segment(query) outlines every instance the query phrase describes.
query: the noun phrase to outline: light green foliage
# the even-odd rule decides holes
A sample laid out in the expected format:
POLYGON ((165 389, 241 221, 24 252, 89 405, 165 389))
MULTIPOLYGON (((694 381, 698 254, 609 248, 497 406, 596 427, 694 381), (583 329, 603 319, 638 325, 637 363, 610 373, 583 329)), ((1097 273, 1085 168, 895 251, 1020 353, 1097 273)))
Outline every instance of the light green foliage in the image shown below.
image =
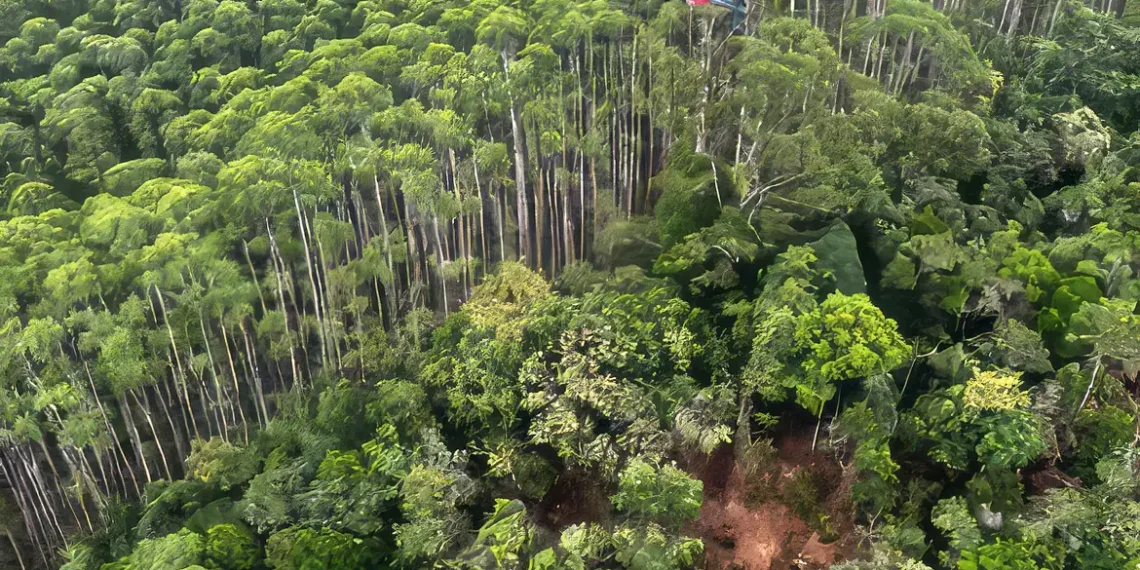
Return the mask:
POLYGON ((950 556, 940 553, 943 564, 948 564, 951 559, 956 558, 958 552, 975 549, 983 543, 983 537, 974 517, 970 512, 966 500, 958 496, 942 500, 933 508, 931 519, 932 523, 947 536, 952 552, 950 556))
POLYGON ((121 163, 109 169, 103 173, 104 191, 117 197, 125 197, 130 195, 147 181, 159 177, 166 165, 164 161, 157 159, 141 159, 136 161, 121 163))
MULTIPOLYGON (((908 351, 894 321, 885 317, 866 295, 859 294, 851 296, 836 292, 818 304, 806 295, 810 286, 808 279, 792 277, 784 281, 774 293, 787 298, 789 302, 781 303, 769 299, 758 302, 758 310, 764 317, 757 326, 749 372, 758 375, 756 381, 763 389, 765 384, 776 383, 794 390, 797 402, 812 413, 821 414, 823 406, 835 395, 836 383, 892 370, 903 362, 908 351)), ((813 254, 803 259, 805 268, 815 261, 813 254)), ((787 257, 785 263, 791 264, 793 257, 787 257)))
POLYGON ((180 570, 198 564, 203 560, 205 539, 199 535, 184 529, 178 532, 161 538, 147 539, 140 542, 132 554, 127 565, 127 570, 180 570))
POLYGON ((812 438, 812 463, 840 462, 841 480, 822 482, 803 474, 773 480, 797 515, 825 538, 838 531, 866 557, 837 567, 918 570, 937 544, 942 567, 1129 569, 1140 559, 1135 453, 1140 299, 1140 35, 1133 1, 753 2, 736 11, 676 2, 449 0, 0 0, 0 435, 14 511, 0 530, 26 567, 140 568, 255 569, 383 568, 678 569, 701 566, 702 543, 679 533, 701 510, 702 484, 670 461, 703 475, 703 462, 733 457, 750 485, 775 458, 799 464, 803 438, 812 438))
POLYGON ((1073 458, 1076 463, 1075 471, 1083 480, 1092 481, 1099 479, 1097 469, 1101 460, 1109 457, 1112 452, 1131 444, 1135 434, 1134 425, 1134 416, 1114 406, 1108 405, 1100 409, 1083 409, 1075 419, 1073 428, 1077 436, 1077 446, 1073 458))
POLYGON ((1069 327, 1066 333, 1066 341, 1078 343, 1083 350, 1078 350, 1077 354, 1090 352, 1098 357, 1107 356, 1121 361, 1126 370, 1136 370, 1140 362, 1140 344, 1135 341, 1135 332, 1140 326, 1140 322, 1133 313, 1135 302, 1122 299, 1106 299, 1099 303, 1082 303, 1069 321, 1069 327))
POLYGON ((289 462, 281 453, 267 459, 264 471, 253 478, 250 482, 240 506, 246 521, 261 533, 287 525, 295 520, 296 510, 294 495, 300 494, 304 488, 305 480, 302 471, 304 464, 300 462, 289 462))
POLYGON ((671 465, 657 467, 640 460, 635 460, 620 473, 618 492, 612 498, 614 506, 637 521, 651 521, 669 528, 675 528, 699 516, 703 484, 671 465))
POLYGON ((910 419, 919 436, 926 439, 931 459, 956 469, 968 469, 972 449, 980 463, 994 467, 1020 467, 1037 458, 1047 448, 1042 433, 1043 427, 1038 417, 1028 410, 1030 402, 1028 395, 1020 389, 1019 375, 993 371, 976 371, 967 383, 921 396, 910 419))
POLYGON ((904 556, 900 553, 891 551, 884 548, 876 548, 869 559, 851 560, 832 565, 830 570, 931 570, 931 568, 920 561, 904 556))
POLYGON ((314 530, 309 528, 291 527, 272 534, 267 540, 265 564, 270 568, 276 570, 307 570, 311 568, 326 568, 330 570, 345 570, 368 567, 376 562, 376 554, 371 540, 364 540, 329 529, 314 530))
POLYGON ((498 336, 507 339, 518 340, 523 322, 519 318, 529 305, 549 292, 549 284, 538 274, 517 263, 504 263, 498 269, 497 273, 483 282, 473 293, 471 298, 464 306, 464 312, 470 315, 473 325, 495 329, 498 336))
POLYGON ((184 480, 171 482, 158 481, 147 488, 148 500, 137 525, 136 532, 140 538, 155 538, 173 534, 179 531, 188 518, 205 505, 222 496, 217 486, 198 480, 184 480))
POLYGON ((393 525, 400 557, 406 561, 423 560, 437 560, 449 554, 470 526, 469 519, 457 508, 468 500, 471 492, 470 483, 466 476, 448 469, 419 465, 412 467, 403 480, 400 491, 400 511, 408 522, 393 525))
POLYGON ((224 490, 243 484, 253 477, 257 470, 257 458, 247 450, 215 437, 207 441, 195 440, 192 444, 191 452, 186 461, 187 470, 195 477, 205 482, 215 484, 224 490))
POLYGON ((509 569, 521 567, 522 559, 534 539, 535 531, 532 524, 528 521, 526 507, 521 501, 513 500, 497 499, 494 511, 479 530, 474 542, 470 548, 459 557, 464 563, 479 568, 494 568, 509 569))
POLYGON ((1029 404, 1029 394, 1021 390, 1021 373, 1003 374, 997 371, 982 371, 975 369, 973 377, 967 381, 963 393, 963 404, 967 410, 977 413, 988 411, 992 412, 1011 411, 1027 408, 1029 404))
POLYGON ((1047 556, 1049 552, 1040 546, 1034 547, 1018 541, 1012 540, 1003 541, 1000 537, 994 543, 985 545, 973 550, 964 551, 956 566, 960 570, 1036 570, 1041 567, 1037 564, 1037 556, 1047 556))
POLYGON ((401 479, 407 472, 408 454, 398 445, 395 430, 390 425, 379 429, 375 439, 363 445, 362 452, 344 452, 330 450, 320 464, 308 491, 298 497, 304 520, 312 524, 350 531, 358 535, 374 534, 384 528, 383 514, 398 495, 401 479))
POLYGON ((250 570, 257 563, 261 556, 260 548, 251 532, 243 527, 230 524, 224 524, 212 527, 208 530, 206 535, 204 563, 206 567, 218 570, 250 570))
POLYGON ((908 351, 894 321, 885 317, 866 295, 847 296, 841 293, 832 293, 821 303, 818 309, 800 316, 795 322, 795 344, 803 355, 802 370, 810 376, 807 384, 796 384, 797 402, 817 414, 834 393, 833 383, 849 379, 865 377, 877 373, 890 371, 903 363, 908 351))
POLYGON ((613 536, 615 548, 615 559, 630 570, 675 570, 692 567, 704 549, 702 540, 684 537, 678 539, 670 536, 658 525, 652 523, 644 526, 626 527, 618 529, 613 536))

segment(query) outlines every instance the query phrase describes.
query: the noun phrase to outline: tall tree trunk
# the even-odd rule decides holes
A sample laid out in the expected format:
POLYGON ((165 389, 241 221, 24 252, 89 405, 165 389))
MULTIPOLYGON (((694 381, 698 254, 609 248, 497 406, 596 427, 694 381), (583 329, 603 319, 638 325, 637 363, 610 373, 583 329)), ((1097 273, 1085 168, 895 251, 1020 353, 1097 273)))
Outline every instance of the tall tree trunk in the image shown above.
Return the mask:
MULTIPOLYGON (((513 94, 508 87, 508 98, 510 102, 510 116, 515 159, 516 200, 519 234, 519 254, 521 258, 525 259, 527 264, 533 265, 535 259, 532 247, 532 241, 529 220, 529 208, 527 194, 525 140, 515 99, 513 94)), ((510 65, 513 61, 515 55, 505 48, 501 53, 505 74, 509 83, 510 65)))
POLYGON ((395 273, 390 241, 382 196, 380 190, 380 186, 378 181, 378 177, 374 176, 374 181, 375 197, 377 201, 379 218, 383 244, 385 249, 385 258, 389 273, 389 279, 392 289, 386 297, 389 301, 389 311, 394 323, 397 316, 395 308, 395 298, 399 295, 398 288, 398 278, 395 273))
POLYGON ((411 275, 412 283, 422 283, 423 279, 420 266, 420 247, 416 235, 420 225, 413 215, 412 206, 411 202, 405 193, 403 201, 405 213, 405 227, 407 231, 407 235, 409 255, 409 262, 412 268, 411 275))
MULTIPOLYGON (((544 231, 543 224, 545 217, 544 201, 546 189, 546 180, 543 170, 541 160, 536 149, 536 158, 535 162, 537 170, 534 183, 535 190, 534 194, 535 210, 535 223, 533 232, 536 245, 534 252, 533 267, 541 271, 543 260, 543 235, 544 231)), ((534 132, 538 132, 537 127, 534 132)))
MULTIPOLYGON (((75 481, 76 497, 79 503, 88 532, 94 532, 95 529, 89 514, 84 496, 84 491, 88 486, 90 479, 82 463, 77 463, 70 458, 69 450, 61 445, 60 450, 61 456, 66 464, 68 465, 69 471, 75 481)), ((70 500, 65 495, 61 493, 61 498, 73 516, 79 530, 83 530, 83 521, 80 520, 72 505, 70 500)))
POLYGON ((83 364, 91 388, 94 399, 106 426, 113 440, 112 444, 114 448, 118 449, 122 464, 130 474, 131 480, 137 496, 141 496, 141 491, 134 471, 121 444, 121 441, 114 426, 110 420, 105 408, 99 396, 88 364, 85 360, 83 364))
POLYGON ((41 472, 35 465, 34 456, 23 447, 17 447, 13 449, 20 460, 21 466, 33 499, 33 504, 38 503, 45 514, 44 518, 49 523, 48 532, 55 531, 51 536, 51 542, 58 544, 56 537, 66 546, 67 542, 67 536, 59 522, 58 517, 43 484, 41 472))
POLYGON ((218 377, 216 363, 213 357, 210 339, 205 326, 203 314, 199 311, 199 321, 209 365, 210 372, 214 387, 218 400, 223 439, 228 441, 229 435, 229 424, 225 415, 225 411, 222 404, 229 399, 225 394, 221 383, 218 377))
POLYGON ((438 216, 433 214, 432 219, 437 252, 437 269, 442 296, 443 306, 445 314, 449 314, 449 302, 447 290, 447 283, 444 271, 446 261, 442 244, 438 220, 438 216))
POLYGON ((487 234, 485 224, 485 213, 486 203, 476 158, 472 155, 471 160, 473 171, 480 207, 479 216, 479 229, 481 240, 481 254, 484 266, 484 275, 488 271, 487 266, 492 262, 488 249, 488 245, 487 234))
POLYGON ((248 423, 243 409, 238 380, 238 375, 230 346, 225 324, 219 318, 219 328, 222 334, 223 343, 225 346, 227 358, 233 382, 235 403, 240 416, 242 426, 244 435, 244 441, 247 445, 249 441, 249 434, 248 423))
POLYGON ((17 545, 10 532, 4 532, 4 533, 16 556, 19 565, 21 570, 27 570, 27 566, 26 566, 22 556, 20 547, 17 545))
POLYGON ((453 195, 460 209, 457 218, 457 229, 456 246, 458 250, 457 260, 463 263, 462 268, 461 283, 464 283, 463 298, 467 297, 467 285, 470 278, 468 269, 470 265, 467 261, 471 256, 471 247, 466 238, 466 224, 462 206, 463 202, 459 188, 456 156, 453 149, 448 148, 447 153, 450 167, 453 195))
POLYGON ((173 481, 174 479, 162 445, 162 437, 158 432, 153 422, 151 413, 149 409, 149 403, 145 404, 139 398, 137 394, 134 390, 129 390, 128 394, 134 398, 136 403, 143 412, 144 418, 154 438, 155 446, 160 456, 161 462, 168 481, 173 481))
POLYGON ((1024 0, 1012 0, 1012 5, 1009 26, 1007 32, 1008 37, 1014 37, 1019 27, 1024 0))
POLYGON ((320 286, 328 337, 329 361, 335 363, 337 372, 343 369, 339 340, 344 326, 339 310, 334 310, 327 275, 328 267, 332 266, 327 257, 323 243, 318 236, 314 236, 313 240, 316 244, 318 282, 320 286))
POLYGON ((182 461, 189 455, 183 437, 182 430, 177 427, 170 412, 174 400, 170 399, 170 395, 169 390, 166 390, 164 379, 159 379, 155 387, 155 394, 159 401, 160 407, 170 429, 175 445, 178 460, 182 461), (166 395, 162 394, 165 390, 166 395))
POLYGON ((63 479, 53 460, 45 439, 42 435, 36 442, 43 453, 48 464, 53 477, 55 492, 58 493, 60 500, 66 506, 77 526, 82 526, 77 513, 67 496, 63 487, 63 479))
POLYGON ((178 347, 169 318, 169 314, 166 307, 162 291, 158 289, 157 285, 154 285, 155 294, 159 301, 159 305, 163 313, 162 318, 168 333, 168 337, 170 341, 176 368, 173 372, 176 385, 178 382, 178 376, 182 377, 181 387, 183 392, 182 394, 194 433, 195 438, 201 438, 194 411, 188 392, 188 382, 182 366, 178 347))
POLYGON ((258 403, 262 410, 262 414, 267 422, 271 419, 264 396, 261 376, 259 372, 255 350, 249 334, 243 321, 239 321, 239 327, 241 331, 246 349, 247 356, 252 373, 252 377, 258 397, 258 403))
POLYGON ((285 322, 285 336, 288 342, 291 367, 291 378, 295 386, 303 381, 299 371, 289 324, 289 316, 284 287, 284 275, 285 267, 273 232, 271 228, 269 218, 264 218, 271 247, 271 254, 275 267, 275 275, 277 283, 279 308, 283 315, 285 322))
MULTIPOLYGON (((704 53, 701 66, 703 74, 706 78, 702 86, 701 101, 698 108, 697 127, 697 138, 695 149, 697 153, 706 153, 706 140, 707 136, 706 119, 706 108, 710 101, 712 74, 711 70, 712 40, 712 23, 706 19, 701 19, 702 31, 702 49, 704 53)), ((792 7, 794 14, 794 0, 792 7)))
POLYGON ((307 216, 301 207, 297 190, 293 189, 293 195, 295 208, 298 217, 299 231, 302 241, 307 271, 313 297, 313 304, 318 326, 318 337, 320 344, 320 353, 323 361, 327 358, 329 354, 326 337, 325 322, 322 314, 321 297, 316 282, 316 277, 312 262, 312 255, 306 230, 307 222, 307 216))
POLYGON ((250 270, 251 277, 253 280, 257 291, 260 304, 262 310, 262 314, 268 313, 268 309, 254 265, 249 254, 248 244, 243 238, 242 242, 243 254, 250 270))
POLYGON ((143 452, 141 441, 127 400, 125 394, 117 397, 121 413, 131 441, 135 452, 136 460, 143 469, 144 475, 148 484, 152 482, 153 480, 143 452))
POLYGON ((903 60, 898 69, 897 78, 895 75, 894 70, 892 70, 892 78, 894 85, 889 87, 890 92, 897 96, 901 93, 901 89, 904 83, 905 78, 909 75, 909 67, 912 57, 915 32, 911 31, 908 35, 907 43, 904 49, 904 55, 903 60))
MULTIPOLYGON (((46 533, 46 526, 43 520, 43 513, 38 507, 33 505, 27 491, 23 475, 18 473, 16 465, 5 450, 0 450, 0 468, 3 472, 6 480, 12 485, 12 492, 22 516, 27 533, 40 555, 45 567, 52 567, 47 552, 50 548, 49 539, 46 533)), ((9 448, 13 453, 15 448, 9 448)))

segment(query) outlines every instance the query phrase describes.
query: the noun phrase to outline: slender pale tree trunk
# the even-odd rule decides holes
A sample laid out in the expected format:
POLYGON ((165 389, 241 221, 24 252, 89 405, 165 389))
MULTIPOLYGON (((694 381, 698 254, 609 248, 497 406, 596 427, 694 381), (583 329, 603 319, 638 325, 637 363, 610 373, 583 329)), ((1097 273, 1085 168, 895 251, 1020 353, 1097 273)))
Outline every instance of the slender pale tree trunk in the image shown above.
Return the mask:
POLYGON ((481 255, 485 266, 484 273, 485 275, 487 270, 486 265, 491 263, 491 258, 488 251, 488 245, 487 234, 485 226, 485 212, 486 204, 479 173, 478 162, 473 155, 471 161, 473 169, 473 173, 480 206, 479 217, 479 229, 481 241, 481 255))
MULTIPOLYGON (((71 459, 67 448, 60 446, 61 457, 67 465, 75 482, 75 494, 83 514, 83 519, 86 523, 88 532, 94 532, 94 526, 91 520, 84 496, 89 480, 88 475, 85 469, 71 459)), ((70 501, 65 495, 61 493, 61 499, 65 502, 75 521, 78 529, 83 530, 83 521, 80 520, 70 501)))
MULTIPOLYGON (((536 245, 534 252, 533 266, 541 271, 542 268, 543 258, 543 241, 544 203, 546 182, 540 158, 537 149, 535 150, 536 158, 535 162, 537 170, 534 183, 535 190, 534 194, 535 210, 534 238, 536 245)), ((532 132, 538 132, 537 128, 532 132)))
POLYGON ((129 473, 136 495, 141 497, 141 491, 134 471, 131 466, 116 430, 113 425, 99 396, 89 367, 86 361, 84 361, 84 368, 97 406, 112 438, 114 448, 118 449, 122 464, 129 473))
POLYGON ((224 409, 221 409, 224 401, 228 400, 223 391, 222 385, 218 377, 217 369, 215 361, 213 357, 210 339, 205 324, 203 314, 199 310, 199 322, 207 355, 211 377, 213 381, 215 393, 218 395, 221 421, 222 425, 223 438, 228 441, 229 433, 229 424, 226 418, 224 409))
POLYGON ((160 378, 157 382, 154 390, 164 417, 171 430, 172 437, 174 440, 178 461, 183 461, 187 456, 188 451, 186 448, 183 438, 182 430, 177 427, 170 412, 172 399, 169 399, 169 391, 165 390, 165 380, 160 378), (168 393, 164 396, 163 391, 168 393))
POLYGON ((4 533, 16 556, 19 565, 22 570, 27 570, 27 567, 24 561, 23 557, 21 553, 21 549, 14 540, 10 532, 6 532, 4 533))
POLYGON ((264 218, 271 247, 271 253, 275 266, 275 276, 277 283, 279 308, 282 312, 285 322, 285 335, 288 342, 293 384, 303 382, 299 372, 289 325, 289 317, 285 294, 283 277, 285 269, 284 262, 281 258, 275 237, 271 228, 269 218, 264 218))
POLYGON ((260 304, 262 310, 262 314, 268 313, 267 305, 264 297, 256 270, 249 254, 248 244, 243 238, 242 243, 243 254, 249 267, 251 276, 254 282, 257 291, 260 304))
POLYGON ((34 501, 39 503, 45 514, 45 518, 50 524, 49 532, 53 529, 52 541, 57 543, 56 536, 66 548, 67 542, 67 535, 63 530, 55 510, 46 491, 40 470, 35 465, 34 456, 26 449, 22 447, 15 447, 15 452, 20 459, 20 463, 31 490, 34 501))
POLYGON ((241 401, 239 385, 237 372, 229 342, 228 336, 224 322, 219 318, 219 329, 221 330, 223 342, 225 346, 227 358, 231 373, 231 377, 233 381, 235 403, 238 411, 243 429, 244 441, 247 445, 249 441, 249 433, 248 424, 241 401))
POLYGON ((440 282, 444 311, 445 315, 449 313, 449 302, 447 290, 447 283, 444 269, 446 261, 441 239, 438 218, 438 216, 433 214, 432 218, 433 228, 433 232, 435 237, 437 253, 437 271, 440 282))
POLYGON ((246 348, 247 356, 252 373, 254 384, 258 397, 258 402, 261 408, 263 417, 268 424, 270 417, 263 392, 262 381, 257 362, 257 357, 255 352, 255 348, 243 321, 239 321, 239 327, 241 331, 246 348))
POLYGON ((136 459, 143 469, 144 475, 148 484, 153 481, 149 467, 146 462, 142 447, 140 438, 127 400, 125 394, 118 396, 119 405, 128 434, 134 448, 136 459))
MULTIPOLYGON (((706 107, 708 106, 711 93, 711 81, 715 79, 711 77, 712 27, 711 22, 706 19, 701 19, 702 33, 702 49, 704 53, 701 66, 706 78, 702 86, 701 100, 698 111, 697 124, 698 133, 695 148, 696 153, 706 153, 706 140, 707 136, 706 119, 706 107)), ((793 0, 792 9, 794 14, 794 0, 793 0)))
POLYGON ((462 207, 463 203, 459 187, 456 156, 453 149, 447 148, 447 154, 450 167, 452 188, 454 197, 461 210, 457 218, 457 227, 456 246, 458 250, 457 259, 463 262, 461 280, 464 284, 463 297, 466 297, 470 278, 468 260, 471 256, 471 247, 466 238, 467 237, 465 218, 462 207))
POLYGON ((630 147, 628 152, 629 166, 627 170, 625 191, 627 192, 626 207, 627 219, 632 217, 635 187, 637 181, 638 159, 640 155, 640 142, 638 136, 642 134, 637 116, 636 98, 638 61, 637 60, 638 49, 637 34, 635 29, 632 41, 629 89, 630 104, 629 121, 631 126, 628 130, 630 147))
MULTIPOLYGON (((510 102, 510 115, 515 161, 516 196, 517 220, 519 231, 519 255, 529 264, 533 265, 535 258, 533 253, 529 219, 529 208, 527 194, 525 140, 514 95, 508 86, 508 98, 510 102)), ((504 49, 501 53, 505 75, 508 85, 510 81, 510 66, 515 56, 508 50, 504 49)))
POLYGON ((201 438, 195 415, 188 392, 188 383, 180 359, 178 346, 169 319, 169 314, 166 307, 162 292, 155 284, 154 288, 155 294, 159 301, 159 306, 162 311, 162 318, 168 333, 168 337, 171 343, 173 355, 176 367, 173 371, 176 384, 178 381, 178 376, 182 377, 181 387, 185 405, 189 415, 195 438, 201 438))
POLYGON ((1011 0, 1005 0, 1001 18, 998 25, 997 30, 999 33, 1005 28, 1005 24, 1010 11, 1011 0))
POLYGON ((46 552, 52 546, 44 544, 49 541, 43 519, 43 513, 38 507, 31 504, 31 498, 27 492, 23 475, 18 473, 15 465, 4 451, 0 450, 0 467, 3 471, 5 478, 13 486, 13 495, 23 518, 26 531, 44 562, 44 567, 52 567, 46 552))
MULTIPOLYGON (((113 475, 113 468, 111 477, 108 474, 103 461, 105 453, 96 446, 92 446, 91 452, 95 460, 95 464, 98 468, 99 477, 97 482, 101 483, 101 492, 104 497, 109 496, 112 492, 112 486, 114 482, 113 475)), ((85 462, 87 462, 85 452, 80 450, 85 462)))
POLYGON ((891 88, 891 92, 896 96, 900 95, 904 81, 909 74, 909 67, 912 57, 915 32, 911 31, 908 35, 907 42, 905 46, 904 58, 898 69, 897 78, 892 71, 892 79, 896 84, 891 88))
POLYGON ((1008 37, 1014 37, 1019 27, 1023 5, 1023 0, 1012 0, 1012 5, 1009 26, 1007 32, 1008 37))
POLYGON ((395 297, 399 295, 398 288, 398 279, 395 273, 389 234, 386 219, 383 201, 378 180, 378 177, 374 176, 374 182, 375 196, 378 207, 378 215, 383 242, 385 250, 385 258, 389 273, 389 279, 392 286, 392 290, 388 296, 389 302, 389 313, 394 322, 396 318, 395 304, 395 297))
POLYGON ((128 394, 133 397, 136 403, 143 412, 144 418, 154 438, 156 448, 159 454, 167 480, 174 481, 162 444, 162 438, 155 427, 149 407, 149 403, 144 404, 140 399, 134 390, 129 390, 128 394))
POLYGON ((920 76, 920 72, 923 58, 925 55, 925 46, 920 46, 915 62, 912 66, 909 80, 907 81, 908 85, 912 86, 916 83, 920 76))
POLYGON ((419 225, 412 214, 412 207, 409 199, 405 192, 403 203, 405 211, 405 226, 407 230, 407 234, 409 254, 409 262, 412 268, 412 283, 418 283, 423 282, 420 267, 420 248, 418 243, 416 234, 419 225))
POLYGON ((312 255, 306 230, 307 225, 305 212, 301 208, 297 191, 293 189, 293 195, 296 212, 298 217, 299 231, 302 241, 309 281, 312 290, 314 310, 318 324, 318 337, 320 344, 322 359, 326 359, 329 354, 326 337, 325 324, 321 308, 321 297, 316 282, 316 277, 312 262, 312 255))
POLYGON ((43 453, 53 477, 52 480, 55 491, 59 496, 61 502, 66 506, 77 526, 82 526, 77 513, 67 496, 63 487, 63 480, 53 460, 45 439, 41 436, 36 442, 43 453))
POLYGON ((339 309, 334 310, 332 295, 328 285, 327 268, 331 266, 320 238, 316 236, 314 240, 316 244, 318 279, 321 285, 322 298, 324 303, 324 314, 329 337, 328 342, 330 352, 329 357, 331 362, 335 362, 337 371, 343 370, 340 348, 340 334, 343 330, 342 318, 339 309))

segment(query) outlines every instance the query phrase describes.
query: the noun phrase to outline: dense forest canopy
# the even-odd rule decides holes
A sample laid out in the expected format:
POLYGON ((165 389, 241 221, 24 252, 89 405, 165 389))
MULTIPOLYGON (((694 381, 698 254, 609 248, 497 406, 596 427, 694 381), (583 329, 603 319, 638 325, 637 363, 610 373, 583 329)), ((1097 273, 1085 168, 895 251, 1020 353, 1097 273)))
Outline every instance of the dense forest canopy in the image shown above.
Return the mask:
POLYGON ((1118 0, 761 0, 692 5, 663 0, 0 0, 0 535, 0 567, 25 570, 625 569, 1118 569, 1140 567, 1140 4, 1118 0))

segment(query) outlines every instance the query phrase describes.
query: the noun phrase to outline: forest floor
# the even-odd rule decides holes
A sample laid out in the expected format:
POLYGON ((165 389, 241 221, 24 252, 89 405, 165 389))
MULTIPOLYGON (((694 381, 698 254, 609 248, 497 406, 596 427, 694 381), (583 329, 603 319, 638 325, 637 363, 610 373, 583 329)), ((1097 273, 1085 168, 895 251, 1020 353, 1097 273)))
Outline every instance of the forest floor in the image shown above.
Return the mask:
POLYGON ((706 459, 690 462, 689 471, 704 482, 704 500, 700 516, 687 530, 690 535, 701 537, 705 543, 705 569, 710 570, 811 570, 828 568, 833 562, 844 559, 854 552, 849 501, 850 478, 829 453, 811 450, 811 434, 778 436, 775 441, 776 457, 749 483, 734 462, 732 446, 726 444, 706 459), (800 471, 809 474, 820 492, 818 508, 826 513, 838 539, 824 544, 819 535, 789 505, 789 486, 800 471))

